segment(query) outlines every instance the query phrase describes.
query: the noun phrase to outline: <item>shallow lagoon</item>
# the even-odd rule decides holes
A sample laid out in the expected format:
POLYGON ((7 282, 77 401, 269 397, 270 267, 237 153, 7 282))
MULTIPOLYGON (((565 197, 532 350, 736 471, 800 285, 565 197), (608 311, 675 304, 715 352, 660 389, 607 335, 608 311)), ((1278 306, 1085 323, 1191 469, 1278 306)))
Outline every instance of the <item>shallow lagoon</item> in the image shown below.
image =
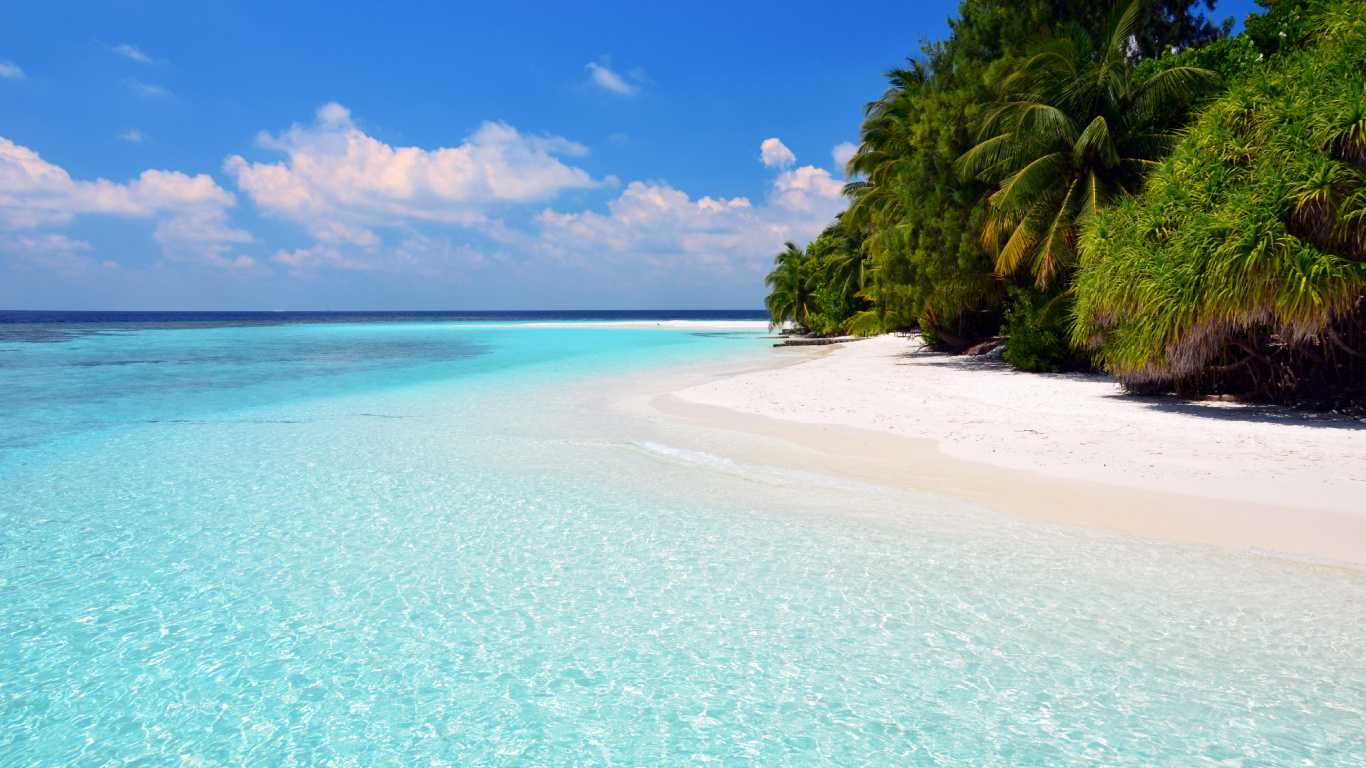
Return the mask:
POLYGON ((670 426, 597 407, 603 396, 670 370, 752 366, 770 347, 758 334, 578 327, 536 328, 467 323, 386 322, 124 327, 0 340, 0 701, 0 764, 373 765, 1366 765, 1366 574, 1352 570, 1056 528, 938 499, 755 464, 739 464, 670 445, 670 426))

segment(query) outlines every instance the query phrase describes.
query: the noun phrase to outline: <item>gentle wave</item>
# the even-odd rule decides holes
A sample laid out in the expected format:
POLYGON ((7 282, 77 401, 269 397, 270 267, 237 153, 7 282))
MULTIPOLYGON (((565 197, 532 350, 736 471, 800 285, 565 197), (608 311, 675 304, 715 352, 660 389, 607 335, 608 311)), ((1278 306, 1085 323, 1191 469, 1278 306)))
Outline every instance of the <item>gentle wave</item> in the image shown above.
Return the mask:
POLYGON ((742 463, 710 453, 679 448, 648 441, 631 441, 630 444, 652 454, 742 479, 774 486, 793 486, 816 487, 865 493, 887 493, 895 491, 888 487, 809 472, 764 465, 757 465, 742 463))

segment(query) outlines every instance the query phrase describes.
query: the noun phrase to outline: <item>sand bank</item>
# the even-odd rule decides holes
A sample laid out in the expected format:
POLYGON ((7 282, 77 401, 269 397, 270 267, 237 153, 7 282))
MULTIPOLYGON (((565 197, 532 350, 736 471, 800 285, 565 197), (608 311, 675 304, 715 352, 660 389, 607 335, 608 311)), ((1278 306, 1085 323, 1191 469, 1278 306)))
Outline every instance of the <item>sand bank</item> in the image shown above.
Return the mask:
POLYGON ((1350 420, 1307 416, 1264 407, 1124 396, 1107 376, 1025 374, 998 362, 921 352, 917 340, 887 336, 841 347, 774 349, 775 367, 724 378, 657 398, 653 405, 671 418, 778 437, 844 458, 838 471, 902 487, 980 501, 999 510, 1056 522, 1179 541, 1289 553, 1366 565, 1366 425, 1350 420))

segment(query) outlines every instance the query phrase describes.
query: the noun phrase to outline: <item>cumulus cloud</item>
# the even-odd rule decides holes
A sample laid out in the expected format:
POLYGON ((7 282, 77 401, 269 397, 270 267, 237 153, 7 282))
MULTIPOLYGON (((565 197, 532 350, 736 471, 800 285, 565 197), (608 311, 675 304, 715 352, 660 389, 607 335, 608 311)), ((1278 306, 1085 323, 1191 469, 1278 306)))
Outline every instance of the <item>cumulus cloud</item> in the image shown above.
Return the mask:
POLYGON ((761 157, 763 164, 768 167, 788 168, 797 161, 795 155, 778 138, 771 138, 761 142, 761 157))
POLYGON ((831 154, 837 171, 843 174, 845 165, 857 152, 857 145, 850 142, 844 142, 837 145, 832 149, 831 154))
POLYGON ((17 65, 10 61, 4 60, 0 60, 0 78, 13 79, 20 79, 24 78, 24 74, 21 68, 17 65))
MULTIPOLYGON (((47 162, 32 150, 0 137, 0 228, 17 231, 65 225, 81 214, 105 214, 128 218, 154 219, 158 223, 153 236, 170 258, 201 258, 211 263, 220 263, 233 244, 253 241, 249 233, 229 226, 226 210, 235 205, 235 198, 205 174, 190 176, 179 172, 148 170, 123 185, 99 178, 93 181, 74 181, 64 169, 47 162)), ((63 243, 45 236, 32 242, 63 243)))
POLYGON ((135 46, 128 44, 122 44, 111 49, 116 53, 137 62, 148 64, 154 63, 154 60, 135 46))
POLYGON ((707 197, 696 200, 666 184, 633 182, 609 206, 606 216, 595 212, 559 213, 546 209, 536 218, 536 236, 519 245, 552 257, 565 264, 591 268, 601 265, 645 262, 657 271, 685 274, 699 270, 721 275, 756 275, 762 272, 785 240, 805 240, 814 237, 843 208, 842 185, 825 170, 808 166, 782 172, 773 182, 764 202, 757 205, 742 197, 728 199, 707 197))
MULTIPOLYGON (((705 196, 696 199, 666 183, 634 181, 607 204, 606 214, 591 210, 560 212, 548 207, 521 224, 514 205, 505 212, 513 218, 486 216, 488 202, 524 203, 572 187, 600 186, 581 171, 564 165, 550 155, 551 148, 573 149, 561 139, 531 139, 502 124, 486 124, 458 149, 392 148, 358 130, 342 107, 327 105, 314 126, 295 127, 278 136, 265 136, 263 143, 287 153, 287 160, 272 164, 251 164, 239 157, 229 158, 226 169, 265 211, 304 224, 318 241, 310 247, 277 251, 270 259, 300 277, 322 269, 403 271, 446 278, 495 263, 545 279, 547 267, 573 271, 612 271, 614 284, 642 281, 758 280, 784 241, 812 239, 845 206, 841 183, 826 170, 810 166, 779 171, 762 200, 705 196), (373 228, 399 225, 403 240, 397 246, 387 242, 373 228), (464 242, 453 243, 441 228, 454 225, 465 230, 464 242), (494 248, 475 247, 470 238, 491 240, 494 248), (519 179, 506 187, 489 179, 519 179)), ((770 158, 766 165, 794 165, 796 158, 776 139, 764 147, 770 158), (781 149, 778 162, 771 160, 775 146, 781 149)))
POLYGON ((296 125, 276 136, 262 134, 259 144, 287 155, 281 163, 252 163, 239 156, 229 157, 223 168, 265 213, 300 223, 322 242, 376 248, 381 241, 371 228, 426 222, 471 226, 485 221, 490 207, 547 200, 567 189, 587 189, 615 183, 612 177, 598 182, 582 169, 565 164, 557 156, 586 155, 587 148, 562 138, 529 136, 504 123, 486 122, 458 147, 427 150, 416 147, 393 147, 364 133, 355 124, 348 110, 333 102, 318 110, 316 122, 307 126, 296 125))
POLYGON ((608 91, 624 96, 633 96, 639 92, 639 86, 628 83, 626 79, 610 68, 610 57, 603 57, 599 62, 587 64, 585 68, 589 73, 591 82, 608 91))
POLYGON ((119 135, 119 138, 134 143, 140 143, 145 140, 146 136, 140 130, 132 129, 119 135))

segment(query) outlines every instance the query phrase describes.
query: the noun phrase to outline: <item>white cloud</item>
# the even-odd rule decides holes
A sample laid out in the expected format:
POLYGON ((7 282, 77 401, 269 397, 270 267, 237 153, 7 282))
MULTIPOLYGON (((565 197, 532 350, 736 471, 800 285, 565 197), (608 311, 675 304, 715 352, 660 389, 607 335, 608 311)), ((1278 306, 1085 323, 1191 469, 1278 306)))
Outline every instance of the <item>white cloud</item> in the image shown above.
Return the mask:
POLYGON ((68 252, 91 250, 92 246, 87 241, 75 240, 62 234, 50 233, 33 235, 0 236, 0 250, 15 251, 22 251, 35 253, 68 252))
POLYGON ((805 166, 779 174, 768 197, 772 208, 788 212, 787 219, 793 223, 807 226, 819 224, 819 228, 812 233, 813 237, 822 228, 830 223, 836 213, 843 209, 846 203, 842 195, 844 185, 833 179, 828 171, 812 166, 805 166))
MULTIPOLYGON (((757 276, 769 267, 773 255, 787 239, 802 241, 814 238, 845 205, 841 185, 825 170, 809 166, 781 173, 774 181, 765 201, 757 206, 745 198, 704 198, 694 201, 687 194, 664 184, 632 182, 618 198, 608 203, 607 215, 590 211, 560 214, 548 209, 537 216, 535 237, 521 239, 518 245, 566 264, 585 268, 647 265, 657 273, 673 273, 688 279, 699 277, 698 273, 757 276)), ((517 235, 504 232, 503 238, 518 241, 517 235)))
POLYGON ((155 98, 169 95, 168 91, 162 87, 145 83, 131 78, 123 80, 122 84, 137 94, 146 98, 155 98))
POLYGON ((10 61, 4 60, 0 60, 0 78, 13 79, 23 79, 25 75, 19 66, 10 61))
POLYGON ((837 145, 832 149, 831 153, 837 172, 843 174, 845 165, 857 152, 857 145, 850 142, 844 142, 837 145))
MULTIPOLYGON (((217 254, 209 254, 205 256, 205 261, 214 266, 235 269, 248 269, 257 265, 257 261, 249 256, 240 254, 235 257, 227 257, 217 254)), ((269 273, 268 268, 265 272, 269 273)))
POLYGON ((127 184, 118 184, 102 179, 91 181, 74 181, 64 169, 46 162, 30 149, 0 137, 0 224, 12 229, 69 222, 77 213, 106 213, 134 217, 149 217, 159 212, 226 208, 235 204, 232 194, 218 187, 209 176, 203 174, 193 177, 177 172, 148 170, 127 184))
POLYGON ((763 164, 767 167, 787 168, 796 162, 796 156, 778 138, 771 138, 761 142, 761 157, 763 164))
POLYGON ((610 57, 603 57, 599 62, 586 64, 585 70, 589 72, 591 82, 604 89, 622 96, 633 96, 639 92, 639 86, 630 84, 620 75, 610 68, 610 57))
POLYGON ((587 148, 562 138, 526 136, 504 123, 486 122, 459 147, 427 150, 416 147, 393 147, 365 134, 355 125, 348 110, 334 102, 319 109, 314 125, 296 125, 277 136, 262 134, 261 145, 287 154, 283 163, 251 163, 239 156, 228 157, 224 169, 264 212, 302 224, 322 242, 332 244, 348 243, 372 249, 381 244, 371 227, 431 222, 469 226, 486 221, 486 211, 493 206, 547 200, 567 189, 588 189, 612 184, 613 180, 594 181, 586 171, 563 163, 556 155, 586 155, 587 148))
POLYGON ((140 130, 132 129, 119 135, 119 138, 134 143, 140 143, 145 140, 146 136, 140 130))
POLYGON ((270 259, 291 268, 291 273, 297 276, 305 274, 307 269, 325 266, 341 269, 358 270, 372 269, 375 267, 367 263, 345 257, 337 248, 322 244, 318 244, 309 248, 299 248, 292 251, 279 250, 270 259))
POLYGON ((132 60, 142 63, 150 64, 155 63, 153 59, 135 46, 128 44, 122 44, 111 49, 115 52, 132 60))
POLYGON ((36 152, 0 137, 0 228, 17 231, 68 224, 79 214, 105 214, 128 218, 152 218, 158 223, 153 236, 170 258, 199 258, 218 264, 235 243, 252 242, 249 233, 229 226, 226 210, 235 205, 235 198, 204 173, 193 177, 178 172, 147 170, 123 185, 103 179, 74 181, 64 169, 42 160, 36 152))
POLYGON ((163 251, 172 258, 186 258, 199 257, 214 265, 239 267, 250 266, 255 261, 243 255, 229 260, 224 255, 233 250, 233 244, 242 244, 254 242, 250 234, 243 230, 232 228, 228 221, 226 212, 223 207, 210 206, 186 209, 160 220, 152 237, 163 246, 163 251))
POLYGON ((54 233, 8 236, 0 235, 0 251, 15 257, 8 262, 9 267, 28 267, 51 271, 70 277, 82 276, 95 272, 106 272, 119 269, 119 263, 112 261, 99 261, 79 253, 93 249, 88 242, 72 239, 64 235, 54 233))
POLYGON ((319 123, 330 124, 334 124, 351 123, 351 115, 350 110, 336 102, 330 102, 317 110, 316 116, 319 123))
MULTIPOLYGON (((515 146, 528 140, 506 126, 488 123, 458 150, 394 149, 356 130, 345 111, 331 105, 320 112, 318 125, 264 138, 266 144, 284 148, 290 159, 273 165, 249 164, 239 157, 229 158, 227 169, 264 209, 305 224, 318 240, 312 247, 277 251, 271 259, 301 277, 322 269, 405 271, 445 279, 497 263, 504 274, 524 269, 526 278, 544 283, 547 268, 586 272, 611 272, 613 286, 636 282, 710 284, 759 280, 786 239, 804 241, 815 237, 845 205, 841 183, 826 170, 808 166, 782 171, 774 178, 764 200, 755 204, 745 197, 695 199, 663 182, 633 182, 607 205, 607 212, 585 211, 561 213, 547 207, 524 225, 486 217, 478 199, 492 195, 492 189, 468 167, 489 143, 485 130, 515 146), (473 237, 487 237, 496 245, 491 249, 453 242, 438 229, 443 225, 465 226, 473 237), (370 226, 402 224, 402 244, 388 245, 370 226), (444 159, 440 153, 458 153, 459 161, 444 159), (447 179, 448 183, 434 185, 431 178, 447 179), (448 167, 460 172, 436 173, 448 167)), ((566 168, 547 156, 530 152, 535 167, 563 175, 566 168)), ((498 197, 512 202, 530 201, 525 183, 498 197)), ((589 185, 586 174, 570 168, 569 182, 589 185)), ((556 182, 535 188, 550 194, 564 187, 556 182)))

